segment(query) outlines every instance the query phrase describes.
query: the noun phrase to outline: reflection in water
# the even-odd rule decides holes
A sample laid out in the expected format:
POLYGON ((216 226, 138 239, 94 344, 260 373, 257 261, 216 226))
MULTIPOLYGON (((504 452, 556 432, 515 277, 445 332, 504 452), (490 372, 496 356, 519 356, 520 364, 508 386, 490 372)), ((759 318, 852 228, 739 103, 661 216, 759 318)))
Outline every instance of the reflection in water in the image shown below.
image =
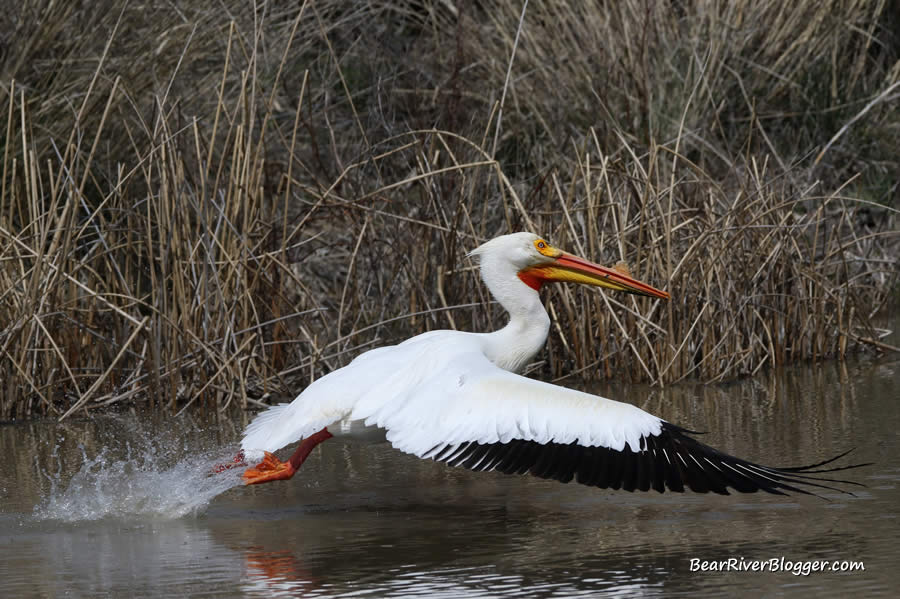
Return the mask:
POLYGON ((703 440, 737 455, 776 465, 806 464, 857 446, 856 461, 875 461, 876 466, 847 474, 867 486, 855 498, 827 492, 828 499, 758 495, 629 494, 491 473, 474 473, 402 455, 385 445, 322 444, 293 481, 257 487, 237 487, 239 469, 220 479, 206 475, 211 466, 232 456, 241 425, 123 416, 62 424, 44 422, 0 427, 0 450, 9 458, 0 465, 0 596, 182 596, 200 594, 258 597, 413 596, 590 596, 598 593, 647 596, 805 593, 818 596, 873 595, 897 590, 898 533, 900 421, 896 401, 900 380, 897 361, 881 360, 798 368, 724 386, 683 386, 663 390, 632 386, 594 389, 611 397, 645 397, 642 407, 687 427, 711 431, 703 440), (789 573, 689 572, 690 559, 769 559, 783 556, 789 560, 863 560, 866 572, 796 576, 789 573))

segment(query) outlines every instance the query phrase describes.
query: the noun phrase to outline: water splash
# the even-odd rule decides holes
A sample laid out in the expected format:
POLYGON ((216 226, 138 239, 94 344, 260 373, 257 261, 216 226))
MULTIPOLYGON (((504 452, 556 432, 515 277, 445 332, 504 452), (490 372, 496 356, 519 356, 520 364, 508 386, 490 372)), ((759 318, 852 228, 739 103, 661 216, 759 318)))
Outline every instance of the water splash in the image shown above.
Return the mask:
POLYGON ((236 451, 234 447, 203 450, 197 446, 200 435, 170 429, 163 431, 136 430, 132 427, 123 434, 121 428, 117 431, 119 443, 113 442, 91 457, 83 446, 78 446, 81 453, 81 466, 67 481, 62 474, 62 460, 54 453, 50 455, 55 462, 55 472, 40 471, 49 483, 49 492, 33 511, 33 519, 72 522, 105 519, 173 519, 202 513, 215 497, 240 484, 243 467, 232 468, 219 473, 212 473, 216 465, 230 462, 236 451))

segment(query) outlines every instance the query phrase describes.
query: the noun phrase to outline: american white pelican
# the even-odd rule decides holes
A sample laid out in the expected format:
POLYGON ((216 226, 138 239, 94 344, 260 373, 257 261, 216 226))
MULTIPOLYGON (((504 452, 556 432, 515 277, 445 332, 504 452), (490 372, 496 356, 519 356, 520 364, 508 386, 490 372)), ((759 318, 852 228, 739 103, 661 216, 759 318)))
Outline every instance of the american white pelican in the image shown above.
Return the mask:
POLYGON ((516 233, 495 238, 470 253, 480 258, 482 278, 491 292, 509 313, 509 323, 500 330, 487 334, 442 330, 419 335, 400 344, 366 351, 346 366, 311 383, 292 403, 274 406, 257 416, 244 433, 241 458, 264 459, 242 475, 247 485, 291 478, 315 446, 336 434, 379 428, 395 448, 414 455, 476 470, 496 470, 614 489, 711 492, 728 494, 728 487, 740 492, 809 493, 804 487, 834 489, 823 482, 847 482, 809 475, 843 469, 820 469, 835 459, 799 468, 764 467, 726 454, 694 440, 688 431, 630 405, 517 375, 544 345, 551 322, 537 292, 546 281, 569 281, 667 300, 670 295, 632 278, 624 267, 606 268, 561 251, 533 233, 516 233), (289 461, 281 462, 271 452, 302 439, 289 461))

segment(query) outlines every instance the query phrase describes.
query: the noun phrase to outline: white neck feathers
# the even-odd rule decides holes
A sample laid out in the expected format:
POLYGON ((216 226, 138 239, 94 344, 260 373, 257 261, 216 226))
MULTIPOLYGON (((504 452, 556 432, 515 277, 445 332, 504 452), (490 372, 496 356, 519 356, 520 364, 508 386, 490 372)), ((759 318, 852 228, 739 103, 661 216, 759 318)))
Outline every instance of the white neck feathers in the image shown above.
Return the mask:
POLYGON ((486 353, 489 359, 500 367, 514 372, 522 369, 545 344, 550 325, 550 320, 537 291, 524 283, 518 276, 519 268, 506 257, 486 251, 481 258, 481 275, 491 293, 509 313, 510 321, 505 327, 485 336, 486 344, 486 353))

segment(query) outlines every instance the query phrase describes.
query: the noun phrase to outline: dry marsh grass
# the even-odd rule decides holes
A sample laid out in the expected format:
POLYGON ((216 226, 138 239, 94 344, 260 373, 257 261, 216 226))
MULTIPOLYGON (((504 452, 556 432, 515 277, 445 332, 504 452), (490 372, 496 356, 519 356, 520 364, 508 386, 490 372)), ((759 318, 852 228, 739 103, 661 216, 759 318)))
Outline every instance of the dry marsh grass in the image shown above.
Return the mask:
POLYGON ((173 4, 165 11, 114 0, 89 7, 47 2, 24 3, 15 15, 3 59, 3 168, 0 227, 0 421, 43 414, 64 416, 135 401, 171 410, 248 408, 293 395, 313 378, 342 365, 362 350, 434 328, 485 330, 504 324, 465 252, 494 235, 525 228, 546 235, 556 244, 602 262, 626 261, 640 278, 672 292, 669 304, 562 286, 549 293, 553 324, 548 352, 532 368, 549 377, 623 377, 666 385, 690 377, 716 382, 787 362, 842 356, 863 347, 885 347, 870 320, 896 293, 900 61, 897 18, 888 3, 689 3, 678 7, 631 1, 593 7, 581 2, 481 5, 443 2, 365 4, 348 2, 173 4))

